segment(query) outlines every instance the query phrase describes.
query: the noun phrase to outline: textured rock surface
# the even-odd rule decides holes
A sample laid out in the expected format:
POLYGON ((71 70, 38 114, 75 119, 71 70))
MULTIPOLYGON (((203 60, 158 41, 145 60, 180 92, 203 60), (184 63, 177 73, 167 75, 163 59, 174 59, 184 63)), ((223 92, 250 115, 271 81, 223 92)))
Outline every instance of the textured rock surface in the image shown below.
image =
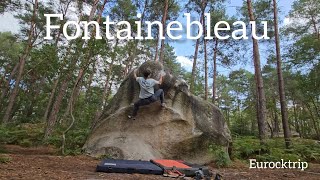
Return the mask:
MULTIPOLYGON (((148 160, 152 158, 165 158, 182 159, 198 163, 206 163, 211 161, 213 157, 208 151, 208 146, 213 143, 221 145, 227 148, 231 139, 229 130, 219 109, 210 103, 190 94, 187 86, 183 81, 179 80, 168 73, 165 75, 163 84, 159 87, 165 91, 165 96, 167 108, 163 110, 158 102, 140 108, 136 120, 131 120, 127 118, 127 114, 132 111, 133 103, 138 99, 139 89, 139 84, 134 80, 132 72, 124 81, 101 118, 95 125, 84 146, 85 151, 92 156, 99 156, 103 155, 112 156, 116 158, 135 159, 139 159, 148 160)), ((151 77, 158 80, 163 67, 158 63, 149 61, 140 66, 138 70, 138 77, 144 68, 150 68, 153 72, 151 77)))

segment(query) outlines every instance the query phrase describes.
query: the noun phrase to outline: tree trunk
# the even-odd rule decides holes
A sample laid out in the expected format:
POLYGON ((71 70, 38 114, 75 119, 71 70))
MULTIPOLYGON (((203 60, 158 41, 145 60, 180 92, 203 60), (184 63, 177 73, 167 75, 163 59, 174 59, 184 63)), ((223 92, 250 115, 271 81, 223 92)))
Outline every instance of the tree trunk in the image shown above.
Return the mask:
POLYGON ((43 118, 45 123, 47 121, 48 115, 50 111, 50 108, 52 104, 55 94, 58 84, 59 80, 59 77, 56 77, 58 78, 54 81, 54 85, 50 95, 49 102, 48 102, 43 118))
MULTIPOLYGON (((48 137, 52 135, 53 129, 56 124, 58 114, 60 110, 63 98, 66 93, 67 87, 68 89, 68 84, 72 77, 73 73, 72 73, 76 65, 77 61, 77 57, 73 56, 71 56, 71 59, 70 65, 67 71, 65 72, 61 72, 61 74, 66 74, 66 76, 64 77, 62 82, 61 82, 59 90, 57 94, 58 94, 53 103, 52 108, 50 112, 49 116, 46 122, 46 126, 44 134, 44 140, 47 140, 48 137)), ((79 49, 76 49, 75 54, 79 53, 78 50, 79 49)), ((70 57, 66 56, 65 59, 70 58, 70 57)), ((68 52, 71 48, 71 44, 70 46, 68 52)), ((50 104, 47 105, 50 106, 50 104)))
MULTIPOLYGON (((86 53, 84 57, 85 57, 85 61, 80 65, 81 67, 78 73, 78 75, 73 88, 72 91, 71 96, 70 96, 67 108, 63 116, 63 118, 67 117, 69 113, 72 117, 72 108, 74 108, 75 103, 79 95, 81 86, 82 86, 81 83, 86 72, 91 63, 92 50, 93 49, 89 48, 89 52, 86 53)), ((107 0, 104 0, 98 14, 97 22, 100 23, 102 14, 104 9, 107 2, 107 0)), ((94 4, 94 6, 91 10, 91 11, 90 15, 88 19, 91 21, 96 10, 98 5, 99 0, 96 0, 94 4)), ((91 39, 92 39, 96 31, 96 29, 93 29, 92 33, 91 31, 91 39)), ((84 43, 84 45, 89 45, 86 43, 84 43)), ((72 128, 73 123, 70 125, 72 128)), ((95 39, 92 40, 95 41, 95 39)))
MULTIPOLYGON (((50 108, 52 107, 52 105, 55 95, 55 93, 58 87, 59 80, 63 73, 62 74, 61 69, 59 73, 59 74, 54 83, 54 86, 52 90, 51 91, 49 101, 47 105, 46 110, 43 117, 44 121, 44 122, 48 122, 48 117, 49 113, 51 115, 52 112, 50 108)), ((67 52, 67 54, 69 54, 71 50, 71 46, 69 46, 67 52)), ((56 40, 56 46, 58 42, 56 40)), ((67 57, 65 57, 64 60, 65 61, 67 57)), ((60 87, 59 91, 60 93, 61 88, 60 87)), ((62 84, 65 83, 63 80, 62 84)), ((59 86, 61 87, 63 85, 59 86)), ((66 73, 68 73, 67 71, 66 73)))
MULTIPOLYGON (((58 76, 54 82, 54 85, 51 91, 49 101, 46 108, 43 118, 44 122, 46 122, 49 114, 52 103, 53 102, 56 90, 57 89, 60 76, 60 74, 58 74, 58 76)), ((56 38, 55 37, 55 42, 54 44, 56 48, 57 52, 58 50, 58 43, 60 39, 60 37, 63 32, 63 27, 62 25, 59 29, 59 31, 56 38)), ((63 17, 65 17, 67 12, 68 12, 69 6, 72 1, 73 0, 69 0, 64 10, 61 6, 61 12, 62 10, 63 17)), ((67 49, 68 54, 70 53, 71 47, 68 47, 68 51, 67 49)), ((78 18, 81 19, 81 18, 82 17, 78 18)))
POLYGON ((290 140, 291 134, 289 129, 288 118, 287 107, 285 95, 284 84, 282 72, 282 64, 280 50, 280 41, 278 27, 278 17, 277 4, 276 0, 273 0, 274 12, 274 23, 275 35, 276 51, 277 65, 278 83, 280 99, 281 112, 283 129, 286 148, 290 148, 291 144, 291 138, 290 140))
MULTIPOLYGON (((192 69, 192 73, 191 77, 190 88, 191 93, 194 93, 194 88, 196 76, 197 71, 196 73, 197 60, 198 52, 198 51, 200 40, 201 39, 197 39, 196 42, 194 56, 193 64, 192 69)), ((201 13, 200 21, 202 21, 202 15, 201 13)), ((199 29, 198 32, 199 34, 199 29)))
POLYGON ((19 67, 20 62, 18 62, 14 67, 9 76, 7 81, 6 82, 5 77, 4 75, 3 82, 3 87, 1 91, 0 102, 2 102, 2 101, 6 95, 7 95, 10 88, 10 83, 19 67))
MULTIPOLYGON (((125 78, 128 74, 130 72, 129 68, 130 70, 130 65, 133 60, 134 62, 134 59, 135 53, 130 50, 134 50, 133 49, 129 49, 128 52, 128 58, 124 61, 125 67, 123 73, 123 78, 125 78)), ((116 47, 118 42, 119 41, 116 41, 116 47)))
POLYGON ((145 14, 147 8, 149 3, 149 0, 145 0, 144 5, 143 12, 142 10, 141 20, 139 21, 144 22, 145 14))
POLYGON ((312 22, 315 33, 316 36, 319 41, 320 39, 320 33, 317 27, 317 24, 314 17, 312 15, 311 19, 312 18, 311 22, 312 22))
POLYGON ((276 110, 275 110, 274 114, 275 112, 274 116, 275 114, 274 119, 275 126, 274 127, 274 131, 277 135, 278 136, 280 131, 279 126, 278 118, 278 114, 276 110))
POLYGON ((267 121, 267 124, 269 128, 271 133, 270 137, 273 138, 274 136, 274 131, 271 124, 267 121))
POLYGON ((72 91, 72 95, 70 96, 67 108, 63 116, 63 118, 67 117, 70 112, 71 107, 74 107, 74 102, 77 98, 79 96, 80 90, 81 85, 80 85, 84 75, 84 70, 82 69, 80 69, 78 73, 78 75, 73 88, 72 91))
POLYGON ((155 54, 154 61, 158 61, 159 60, 158 57, 158 49, 159 39, 160 35, 158 30, 157 40, 156 38, 156 44, 155 49, 156 47, 155 52, 155 54))
POLYGON ((95 0, 91 10, 90 13, 88 20, 89 23, 92 19, 96 11, 98 4, 100 0, 95 0))
MULTIPOLYGON (((208 72, 207 51, 207 41, 204 37, 203 39, 204 47, 204 59, 205 63, 204 61, 205 67, 204 66, 205 70, 205 94, 204 99, 207 100, 208 100, 208 72)), ((207 36, 206 35, 205 15, 204 17, 204 15, 206 7, 206 0, 203 0, 202 3, 202 15, 201 13, 202 19, 203 33, 203 37, 207 36)), ((208 26, 210 26, 209 24, 208 26)))
POLYGON ((103 97, 101 103, 102 101, 101 107, 98 108, 102 108, 97 110, 94 117, 94 120, 92 121, 90 129, 94 128, 96 124, 101 117, 102 113, 103 113, 107 106, 107 99, 110 95, 111 93, 112 83, 114 79, 115 75, 116 74, 112 74, 112 76, 107 85, 107 80, 104 88, 103 96, 102 94, 103 97))
POLYGON ((129 72, 131 72, 133 64, 134 64, 134 60, 135 54, 131 56, 129 60, 128 58, 129 62, 128 60, 128 66, 127 73, 125 77, 127 76, 129 72))
POLYGON ((293 111, 295 123, 297 127, 296 128, 297 132, 299 133, 299 137, 302 138, 303 138, 302 130, 300 124, 298 120, 297 115, 296 105, 297 105, 293 99, 293 111))
MULTIPOLYGON (((79 95, 82 82, 84 75, 88 68, 91 62, 92 50, 90 47, 89 52, 88 51, 85 55, 86 58, 80 69, 76 80, 70 97, 69 100, 67 108, 63 116, 64 118, 68 116, 68 114, 71 114, 70 111, 71 108, 74 108, 75 102, 77 99, 79 95)), ((100 10, 98 14, 97 22, 100 23, 103 10, 107 1, 108 0, 104 0, 104 1, 100 10)), ((97 5, 96 2, 91 12, 89 19, 91 19, 93 18, 92 11, 96 11, 98 3, 97 5)), ((96 29, 93 29, 92 33, 91 31, 91 38, 93 37, 96 31, 96 29)))
MULTIPOLYGON (((63 16, 64 19, 68 11, 70 5, 72 1, 73 0, 70 0, 66 2, 67 4, 64 10, 61 5, 61 9, 63 16)), ((55 47, 58 47, 58 43, 60 39, 61 35, 63 32, 63 26, 60 26, 59 31, 55 39, 55 47)))
POLYGON ((134 61, 138 50, 136 48, 134 52, 133 51, 133 56, 132 54, 129 60, 128 58, 128 72, 127 70, 128 73, 131 72, 132 69, 134 65, 134 61))
POLYGON ((114 82, 115 74, 112 74, 112 76, 109 82, 109 84, 108 89, 106 94, 105 99, 103 106, 103 112, 107 107, 108 103, 107 102, 108 98, 111 94, 112 90, 111 92, 112 84, 113 80, 114 82))
POLYGON ((35 27, 34 28, 37 14, 38 6, 38 0, 35 0, 35 2, 33 6, 33 13, 31 21, 31 23, 28 36, 27 45, 25 49, 24 53, 21 58, 17 77, 15 80, 15 84, 12 92, 9 98, 9 102, 3 119, 3 123, 6 124, 11 120, 11 115, 13 106, 16 100, 17 94, 18 94, 20 81, 21 81, 27 57, 28 57, 31 50, 34 42, 33 38, 35 27))
POLYGON ((317 139, 320 140, 320 131, 318 126, 317 121, 314 116, 311 108, 308 103, 304 103, 306 107, 307 110, 309 111, 312 122, 312 124, 316 133, 317 139))
POLYGON ((44 138, 46 141, 48 137, 52 134, 54 126, 55 126, 57 117, 60 109, 63 98, 66 92, 66 90, 68 86, 68 82, 69 82, 71 78, 71 74, 68 74, 68 75, 61 84, 58 95, 52 107, 52 109, 49 117, 47 121, 46 129, 45 130, 44 138))
POLYGON ((217 99, 215 99, 217 95, 216 88, 217 70, 217 60, 218 44, 218 38, 215 38, 215 46, 214 50, 213 63, 213 83, 212 87, 213 85, 212 89, 213 87, 212 103, 215 104, 215 100, 217 99))
POLYGON ((274 109, 273 107, 274 111, 274 133, 278 136, 280 131, 278 119, 278 114, 276 105, 276 101, 274 98, 274 109))
MULTIPOLYGON (((166 24, 166 20, 168 11, 168 0, 165 0, 165 5, 164 7, 162 21, 163 29, 162 34, 163 32, 163 37, 165 37, 166 24)), ((160 56, 160 63, 164 64, 164 51, 165 43, 163 38, 161 41, 160 56)))
POLYGON ((26 111, 25 116, 27 119, 31 119, 32 117, 32 113, 33 115, 35 105, 38 100, 37 99, 38 95, 39 97, 40 91, 41 89, 37 87, 44 87, 45 83, 44 78, 41 78, 39 84, 36 84, 36 78, 32 83, 32 85, 31 85, 29 94, 31 95, 30 100, 30 104, 29 102, 27 108, 26 106, 26 111))
POLYGON ((109 90, 111 86, 110 80, 111 76, 111 72, 113 68, 113 61, 112 61, 109 68, 107 75, 107 77, 105 83, 104 90, 102 95, 101 102, 99 104, 102 106, 98 107, 102 109, 98 109, 95 114, 94 121, 92 122, 97 122, 100 117, 102 113, 103 108, 106 103, 105 103, 108 97, 107 96, 109 90))
MULTIPOLYGON (((85 61, 81 67, 78 73, 78 74, 74 87, 72 91, 72 96, 70 97, 66 112, 65 111, 64 117, 65 117, 70 113, 71 116, 70 110, 72 106, 74 109, 75 102, 77 99, 79 95, 81 86, 82 86, 82 81, 85 74, 87 70, 91 63, 92 50, 91 47, 85 56, 86 57, 85 61)), ((102 13, 107 2, 107 0, 104 0, 104 1, 100 10, 99 11, 97 21, 99 24, 101 20, 102 13)), ((96 29, 93 29, 92 33, 91 31, 91 39, 92 39, 96 31, 96 29)), ((95 8, 92 9, 95 11, 96 11, 97 5, 98 4, 95 4, 95 8)), ((91 13, 89 19, 92 19, 91 13)), ((95 41, 95 39, 92 40, 95 41)))
MULTIPOLYGON (((70 68, 69 67, 70 72, 67 72, 67 74, 62 83, 61 84, 58 94, 58 95, 52 107, 52 110, 48 119, 45 131, 44 139, 46 140, 52 133, 57 120, 57 117, 60 110, 60 108, 62 101, 63 98, 66 93, 69 81, 71 80, 73 74, 72 71, 74 67, 75 67, 77 62, 77 58, 76 57, 72 57, 74 58, 71 63, 70 68)), ((90 21, 92 20, 97 8, 99 0, 95 0, 89 16, 88 21, 90 21)), ((84 40, 82 46, 87 44, 84 40)), ((108 0, 104 0, 104 6, 107 1, 108 0)), ((72 92, 71 95, 72 97, 74 94, 74 92, 72 92)), ((99 13, 102 14, 102 11, 99 13)), ((100 20, 99 18, 98 23, 100 20)), ((101 7, 104 8, 104 7, 105 6, 101 7)), ((76 51, 75 54, 77 53, 76 51)))
MULTIPOLYGON (((111 62, 109 66, 109 70, 107 71, 105 84, 104 89, 101 100, 100 105, 101 106, 98 108, 102 108, 96 111, 94 119, 92 124, 93 124, 94 126, 95 122, 97 122, 101 115, 104 108, 102 107, 104 107, 108 92, 110 86, 111 89, 110 78, 111 80, 112 71, 115 59, 113 55, 111 62)), ((115 47, 117 47, 119 42, 120 41, 116 40, 115 45, 115 47)), ((115 50, 112 52, 115 53, 115 50)))
MULTIPOLYGON (((265 94, 263 85, 263 81, 261 71, 260 60, 260 56, 258 42, 255 38, 252 37, 253 43, 253 49, 255 76, 256 83, 257 99, 258 100, 257 105, 258 126, 259 132, 259 136, 260 142, 261 144, 265 144, 265 132, 266 112, 266 105, 265 94)), ((247 0, 248 11, 249 15, 250 21, 255 21, 255 19, 253 13, 251 0, 247 0)))
POLYGON ((90 97, 91 93, 91 86, 93 79, 94 75, 96 72, 96 67, 95 69, 96 63, 96 61, 92 66, 92 71, 90 75, 87 83, 85 84, 87 84, 85 98, 86 102, 89 102, 90 97))
POLYGON ((316 115, 317 115, 318 119, 320 119, 320 112, 316 102, 314 99, 314 97, 310 96, 310 99, 314 107, 316 115))

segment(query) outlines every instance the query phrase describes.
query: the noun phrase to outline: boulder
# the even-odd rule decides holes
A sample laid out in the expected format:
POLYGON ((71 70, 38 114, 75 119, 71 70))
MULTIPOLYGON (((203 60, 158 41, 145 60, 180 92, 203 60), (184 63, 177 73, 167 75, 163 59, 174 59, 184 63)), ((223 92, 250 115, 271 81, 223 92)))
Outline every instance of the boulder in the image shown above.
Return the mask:
POLYGON ((84 150, 91 156, 99 156, 103 155, 109 157, 126 159, 147 160, 158 158, 183 159, 191 162, 204 164, 212 161, 214 157, 209 151, 209 145, 214 144, 225 147, 226 151, 231 140, 230 132, 220 110, 211 103, 193 95, 189 92, 187 84, 183 81, 173 76, 165 70, 161 64, 153 61, 148 61, 140 66, 136 75, 141 76, 144 69, 148 68, 152 70, 151 77, 158 80, 161 73, 166 72, 162 84, 157 88, 162 88, 165 93, 166 108, 162 108, 159 101, 146 106, 142 106, 139 110, 136 120, 128 119, 127 116, 133 110, 133 103, 138 100, 139 86, 135 80, 132 71, 123 82, 100 119, 95 123, 91 132, 84 146, 84 150))

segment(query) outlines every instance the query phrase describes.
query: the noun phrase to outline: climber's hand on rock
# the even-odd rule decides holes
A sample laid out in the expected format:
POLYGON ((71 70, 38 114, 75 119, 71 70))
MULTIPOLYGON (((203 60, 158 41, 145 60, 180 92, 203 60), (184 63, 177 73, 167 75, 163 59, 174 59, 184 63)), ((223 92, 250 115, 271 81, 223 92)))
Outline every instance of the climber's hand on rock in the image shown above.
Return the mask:
POLYGON ((163 77, 166 75, 165 71, 162 70, 160 73, 159 85, 160 84, 161 85, 163 81, 163 77))
POLYGON ((135 69, 133 73, 135 81, 137 78, 137 69, 135 69))
POLYGON ((159 85, 161 85, 163 81, 163 76, 161 75, 160 74, 159 85))

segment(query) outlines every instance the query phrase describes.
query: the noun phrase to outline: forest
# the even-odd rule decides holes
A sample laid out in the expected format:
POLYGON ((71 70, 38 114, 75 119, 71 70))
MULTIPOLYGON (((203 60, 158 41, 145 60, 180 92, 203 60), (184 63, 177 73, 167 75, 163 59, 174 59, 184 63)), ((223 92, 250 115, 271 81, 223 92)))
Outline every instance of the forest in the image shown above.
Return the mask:
MULTIPOLYGON (((309 162, 320 162, 320 4, 320 0, 294 0, 289 12, 285 15, 277 0, 243 0, 241 6, 235 8, 237 13, 231 16, 228 12, 230 0, 93 0, 55 0, 51 1, 39 0, 9 0, 0 2, 0 17, 10 12, 19 23, 19 33, 0 31, 0 147, 6 144, 16 144, 27 147, 42 145, 53 145, 58 148, 62 149, 62 153, 74 155, 83 153, 81 149, 95 121, 100 118, 124 79, 137 67, 147 61, 159 61, 174 75, 186 81, 193 94, 216 105, 222 112, 231 132, 233 140, 233 151, 230 158, 247 160, 250 156, 265 160, 296 159, 303 159, 309 162), (193 18, 201 23, 202 29, 213 28, 218 21, 225 21, 231 24, 237 21, 246 22, 249 39, 219 39, 212 33, 213 39, 207 40, 205 30, 199 39, 193 40, 190 47, 183 41, 169 39, 165 29, 167 24, 172 21, 180 21, 185 13, 190 13, 193 18), (68 20, 79 21, 97 21, 101 26, 96 30, 93 25, 88 29, 90 38, 85 40, 80 37, 68 41, 63 34, 63 26, 51 30, 52 39, 46 39, 46 18, 43 14, 63 14, 63 20, 51 17, 51 24, 65 24, 68 20), (151 32, 154 39, 108 39, 108 35, 116 37, 117 31, 111 25, 107 36, 105 24, 106 16, 117 22, 124 20, 130 22, 132 34, 136 36, 137 28, 136 21, 160 21, 164 27, 152 26, 151 32), (250 21, 257 21, 257 36, 264 36, 262 21, 268 21, 267 34, 271 38, 258 40, 251 37, 250 21), (192 65, 188 68, 179 61, 174 45, 176 42, 192 55, 186 57, 192 65), (93 38, 96 31, 100 31, 102 39, 93 38), (206 24, 206 14, 210 14, 211 24, 206 24), (141 18, 137 18, 137 13, 141 13, 141 18)), ((218 155, 217 163, 223 166, 229 163, 224 154, 218 153, 211 146, 207 148, 218 155)), ((242 25, 232 26, 230 31, 218 31, 221 36, 232 36, 232 31, 241 29, 242 25)), ((70 25, 67 30, 69 36, 77 32, 70 25)), ((144 38, 148 33, 147 29, 142 28, 141 33, 144 38)))

